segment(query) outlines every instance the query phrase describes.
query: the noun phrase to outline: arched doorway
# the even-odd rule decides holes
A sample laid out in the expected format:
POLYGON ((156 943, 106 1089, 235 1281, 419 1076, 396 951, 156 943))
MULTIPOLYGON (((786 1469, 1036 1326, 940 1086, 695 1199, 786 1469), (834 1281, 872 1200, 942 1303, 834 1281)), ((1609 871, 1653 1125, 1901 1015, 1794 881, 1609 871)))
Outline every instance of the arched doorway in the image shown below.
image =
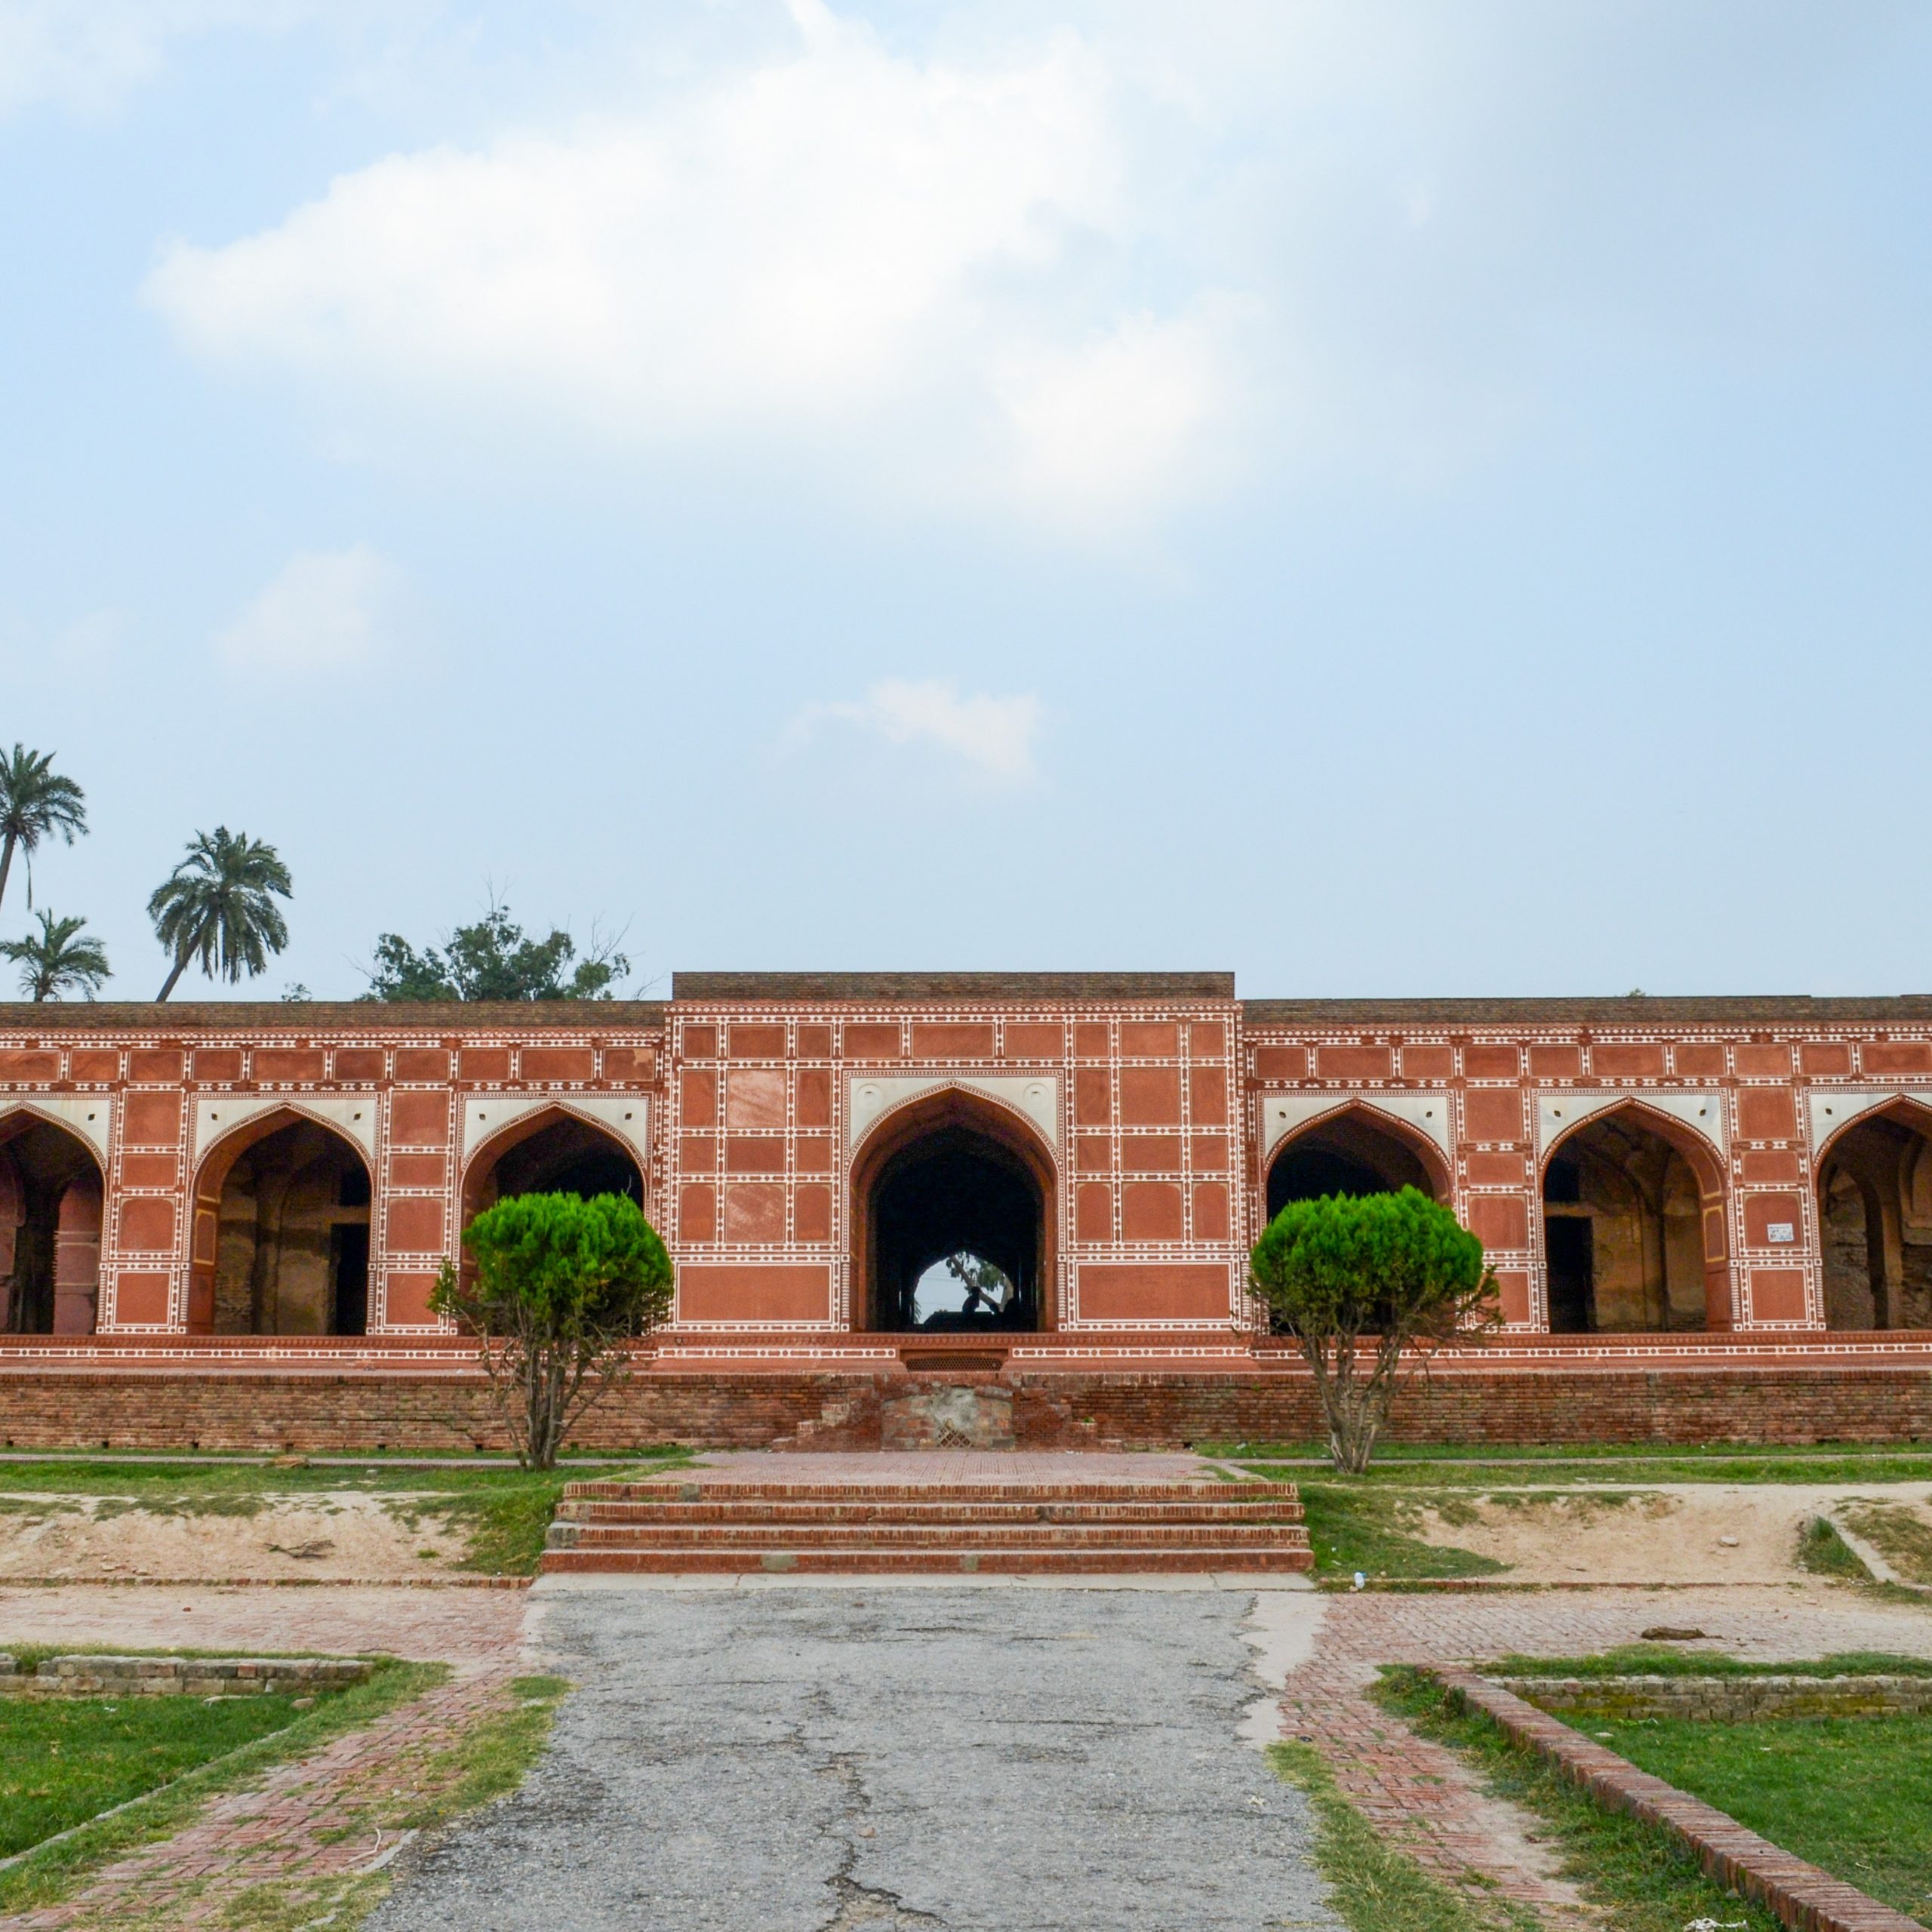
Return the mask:
POLYGON ((1267 1173, 1265 1193, 1266 1217, 1270 1221, 1290 1202, 1331 1195, 1355 1196, 1398 1191, 1410 1186, 1438 1201, 1447 1200, 1450 1189, 1448 1165, 1438 1148, 1423 1135, 1358 1105, 1318 1120, 1291 1135, 1274 1152, 1267 1173))
POLYGON ((645 1208, 645 1192, 642 1171, 632 1152, 612 1133, 561 1108, 548 1107, 511 1124, 478 1150, 466 1171, 463 1193, 463 1226, 500 1198, 528 1193, 561 1192, 591 1198, 603 1194, 623 1195, 645 1208))
POLYGON ((1932 1110, 1903 1098, 1851 1122, 1828 1142, 1817 1171, 1827 1326, 1835 1329, 1932 1328, 1932 1110))
POLYGON ((17 1111, 0 1121, 0 1294, 4 1294, 4 1333, 82 1334, 93 1332, 97 1319, 103 1198, 102 1172, 94 1153, 78 1135, 38 1115, 17 1111))
POLYGON ((1001 1106, 961 1090, 950 1090, 884 1117, 861 1147, 852 1176, 855 1291, 866 1327, 893 1332, 1007 1333, 1037 1331, 1050 1324, 1054 1269, 1053 1158, 1029 1126, 1001 1106))
POLYGON ((369 1170, 359 1149, 336 1130, 291 1109, 279 1109, 217 1143, 204 1162, 196 1187, 195 1260, 190 1302, 190 1331, 228 1335, 361 1335, 368 1327, 371 1188, 369 1170))
POLYGON ((1712 1150, 1690 1129, 1633 1102, 1590 1118, 1564 1136, 1546 1156, 1543 1178, 1543 1220, 1549 1328, 1555 1333, 1672 1332, 1729 1326, 1729 1281, 1722 1173, 1712 1150))

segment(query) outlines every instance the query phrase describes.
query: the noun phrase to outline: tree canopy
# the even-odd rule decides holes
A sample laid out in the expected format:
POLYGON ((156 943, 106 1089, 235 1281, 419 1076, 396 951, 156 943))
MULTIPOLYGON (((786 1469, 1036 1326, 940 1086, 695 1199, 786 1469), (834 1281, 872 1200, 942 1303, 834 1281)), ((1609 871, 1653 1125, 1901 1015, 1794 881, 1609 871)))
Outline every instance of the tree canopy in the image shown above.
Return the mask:
POLYGON ((1356 1474, 1365 1469, 1393 1399, 1404 1353, 1422 1344, 1441 1347, 1477 1340, 1495 1322, 1494 1285, 1478 1239, 1460 1226, 1451 1211, 1411 1186, 1395 1193, 1327 1196, 1290 1203, 1274 1218, 1251 1251, 1252 1282, 1281 1331, 1295 1338, 1313 1374, 1337 1467, 1356 1474))
POLYGON ((87 829, 85 794, 78 783, 52 769, 54 754, 30 751, 17 742, 10 755, 0 758, 0 901, 3 900, 16 849, 25 853, 28 860, 29 903, 32 903, 32 855, 42 839, 57 835, 69 844, 87 829))
POLYGON ((448 934, 442 947, 415 948, 398 934, 383 933, 376 942, 366 1000, 389 1001, 541 1001, 612 998, 614 985, 630 974, 630 962, 611 940, 594 940, 582 958, 568 931, 556 928, 540 940, 527 937, 506 904, 493 902, 481 918, 448 934))
POLYGON ((151 897, 148 908, 158 939, 172 956, 173 965, 156 998, 166 1001, 190 961, 198 959, 204 974, 235 982, 264 971, 269 954, 281 951, 288 942, 287 926, 273 899, 292 896, 290 872, 272 845, 219 826, 213 833, 197 833, 167 881, 151 897))
POLYGON ((20 988, 24 995, 35 1002, 56 1000, 76 992, 90 1001, 111 973, 103 945, 97 937, 85 934, 85 919, 78 916, 59 918, 45 908, 38 914, 40 930, 22 938, 0 943, 0 955, 20 968, 20 988))
POLYGON ((431 1306, 481 1339, 481 1359, 519 1456, 527 1467, 550 1468, 577 1420, 620 1381, 628 1367, 627 1344, 661 1321, 671 1307, 672 1269, 665 1245, 635 1202, 622 1195, 550 1193, 508 1196, 475 1217, 462 1236, 475 1265, 469 1280, 446 1261, 431 1306))

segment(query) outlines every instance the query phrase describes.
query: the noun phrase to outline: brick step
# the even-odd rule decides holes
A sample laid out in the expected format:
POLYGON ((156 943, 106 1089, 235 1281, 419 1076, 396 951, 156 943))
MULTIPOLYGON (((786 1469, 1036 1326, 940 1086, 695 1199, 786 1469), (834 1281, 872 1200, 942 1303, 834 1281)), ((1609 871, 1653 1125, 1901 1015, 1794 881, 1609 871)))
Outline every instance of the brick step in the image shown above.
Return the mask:
POLYGON ((1149 1549, 1208 1546, 1270 1549, 1306 1548, 1306 1532, 1292 1526, 1254 1524, 1150 1525, 1086 1524, 926 1525, 891 1524, 624 1526, 553 1524, 549 1547, 584 1550, 645 1547, 755 1550, 841 1547, 1054 1549, 1131 1544, 1149 1549))
POLYGON ((643 1482, 583 1481, 566 1484, 563 1499, 617 1502, 714 1502, 748 1501, 1057 1503, 1263 1501, 1295 1502, 1299 1494, 1294 1483, 1169 1482, 1066 1484, 1027 1481, 971 1483, 762 1483, 711 1481, 695 1478, 683 1481, 665 1479, 643 1482))
POLYGON ((1149 1572, 1194 1574, 1218 1571, 1277 1574, 1305 1572, 1312 1568, 1312 1554, 1306 1549, 1269 1549, 1201 1546, 1184 1550, 1145 1548, 1121 1542, 1104 1548, 976 1551, 894 1549, 852 1546, 792 1552, 731 1551, 706 1547, 546 1551, 541 1565, 545 1574, 1113 1574, 1149 1572))
POLYGON ((1110 1503, 799 1502, 774 1500, 638 1503, 566 1498, 557 1511, 558 1521, 591 1524, 657 1524, 1024 1523, 1300 1522, 1303 1514, 1300 1503, 1279 1501, 1260 1503, 1110 1503))

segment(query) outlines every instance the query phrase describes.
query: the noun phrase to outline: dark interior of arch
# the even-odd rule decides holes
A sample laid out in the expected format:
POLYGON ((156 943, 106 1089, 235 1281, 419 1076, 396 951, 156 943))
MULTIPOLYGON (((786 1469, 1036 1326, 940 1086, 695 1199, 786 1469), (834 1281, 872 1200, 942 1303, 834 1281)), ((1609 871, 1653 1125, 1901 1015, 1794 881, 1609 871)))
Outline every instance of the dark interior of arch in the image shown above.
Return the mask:
POLYGON ((1628 1114, 1616 1113, 1589 1123, 1564 1140, 1546 1166, 1543 1183, 1544 1238, 1550 1327, 1555 1333, 1668 1331, 1701 1329, 1706 1320, 1703 1204, 1697 1177, 1688 1161, 1663 1135, 1628 1114))
POLYGON ((1044 1205, 1039 1186, 1025 1162, 1001 1143, 967 1126, 936 1128, 890 1158, 872 1189, 872 1251, 875 1321, 881 1330, 963 1332, 1028 1331, 1037 1328, 1044 1205), (915 1290, 925 1270, 955 1254, 993 1263, 1016 1291, 1006 1307, 943 1309, 920 1319, 915 1290))
POLYGON ((1269 1171, 1266 1208, 1270 1220, 1291 1202, 1330 1195, 1355 1196, 1398 1191, 1408 1185, 1432 1197, 1435 1189, 1420 1157, 1395 1135, 1356 1116, 1344 1116, 1301 1134, 1282 1149, 1269 1171))
POLYGON ((1921 1126, 1927 1116, 1915 1111, 1897 1118, 1881 1115, 1858 1121, 1832 1143, 1819 1173, 1818 1190, 1826 1321, 1832 1329, 1932 1328, 1932 1141, 1921 1126))
POLYGON ((623 1195, 643 1206, 645 1187, 638 1162, 616 1138, 583 1121, 571 1118, 557 1121, 511 1146, 495 1162, 493 1174, 497 1198, 520 1194, 549 1192, 573 1194, 588 1198, 602 1194, 623 1195))
POLYGON ((343 1136, 314 1121, 302 1120, 275 1130, 244 1150, 231 1166, 223 1183, 217 1238, 214 1327, 217 1334, 358 1336, 368 1331, 371 1206, 370 1173, 359 1151, 343 1136))
POLYGON ((96 1241, 99 1227, 99 1168, 89 1150, 77 1136, 50 1122, 36 1120, 0 1142, 0 1303, 5 1303, 0 1333, 46 1334, 55 1331, 57 1263, 62 1199, 75 1183, 92 1191, 96 1241))

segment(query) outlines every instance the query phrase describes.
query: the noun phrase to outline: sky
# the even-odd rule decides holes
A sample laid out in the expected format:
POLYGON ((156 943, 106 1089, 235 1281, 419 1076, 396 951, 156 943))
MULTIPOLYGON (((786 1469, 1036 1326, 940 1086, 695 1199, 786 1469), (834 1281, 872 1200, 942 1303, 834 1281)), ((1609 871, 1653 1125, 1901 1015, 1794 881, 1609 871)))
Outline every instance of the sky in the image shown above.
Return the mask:
MULTIPOLYGON (((116 968, 108 997, 149 998, 166 968, 143 909, 191 835, 220 824, 275 843, 294 874, 291 944, 245 995, 353 996, 380 933, 430 943, 498 896, 527 926, 622 932, 635 992, 663 995, 672 968, 1233 968, 1246 996, 1910 992, 1932 986, 1926 757, 1932 650, 1932 8, 1893 3, 1174 0, 0 0, 0 740, 50 751, 88 792, 90 835, 35 856, 35 905, 85 915, 116 968)), ((28 919, 17 865, 0 937, 28 919)))

